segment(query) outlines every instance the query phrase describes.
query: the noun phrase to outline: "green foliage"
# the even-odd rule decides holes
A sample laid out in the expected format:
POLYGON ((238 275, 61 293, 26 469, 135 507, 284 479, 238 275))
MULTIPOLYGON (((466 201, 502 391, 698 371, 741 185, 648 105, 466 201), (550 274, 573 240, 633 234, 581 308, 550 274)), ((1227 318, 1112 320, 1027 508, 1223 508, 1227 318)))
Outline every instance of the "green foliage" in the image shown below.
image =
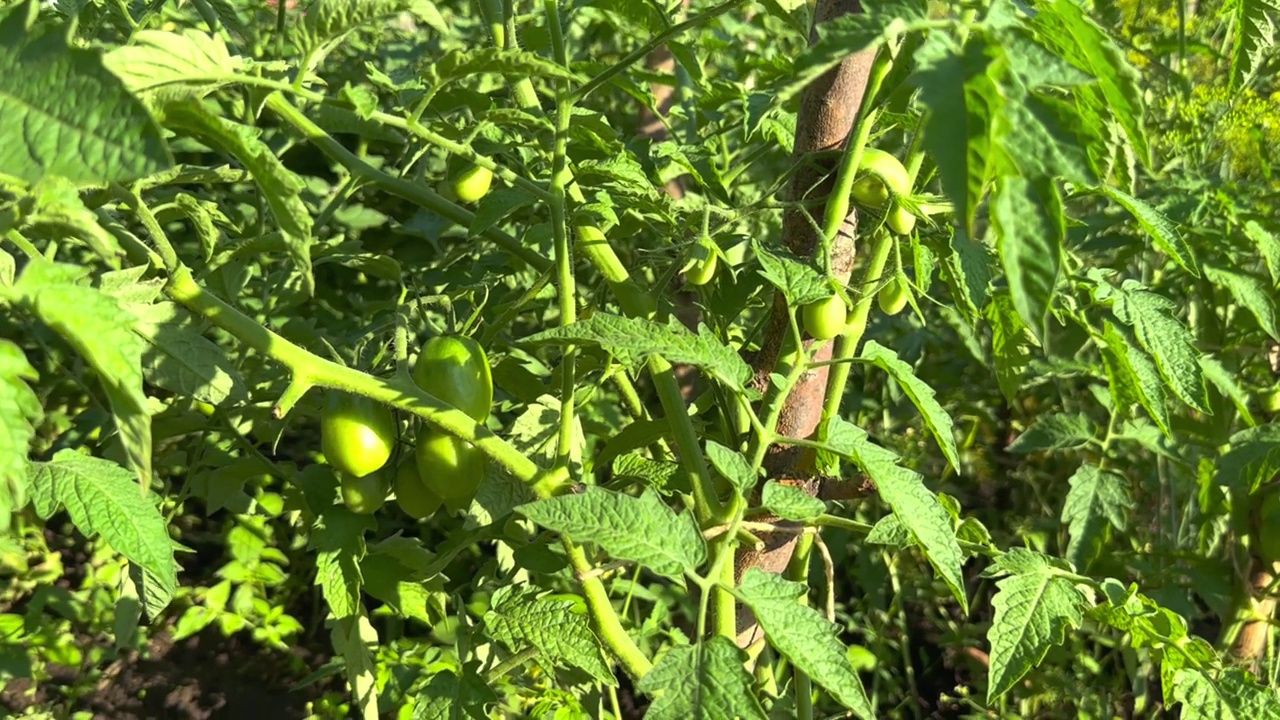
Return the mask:
MULTIPOLYGON (((969 716, 976 717, 1271 717, 1277 714, 1275 634, 1276 375, 1280 375, 1280 223, 1273 212, 1280 131, 1272 1, 883 3, 812 25, 812 2, 404 1, 133 4, 11 2, 0 14, 0 671, 3 711, 61 716, 103 703, 99 693, 174 647, 222 646, 254 687, 280 678, 285 714, 357 718, 969 716), (367 443, 339 443, 329 398, 359 399, 367 443), (842 62, 870 78, 841 98, 810 102, 842 62), (827 122, 856 116, 845 140, 805 154, 827 122), (846 192, 864 207, 846 219, 846 192)), ((168 700, 138 688, 146 715, 168 700)), ((199 689, 206 663, 187 659, 199 689)))

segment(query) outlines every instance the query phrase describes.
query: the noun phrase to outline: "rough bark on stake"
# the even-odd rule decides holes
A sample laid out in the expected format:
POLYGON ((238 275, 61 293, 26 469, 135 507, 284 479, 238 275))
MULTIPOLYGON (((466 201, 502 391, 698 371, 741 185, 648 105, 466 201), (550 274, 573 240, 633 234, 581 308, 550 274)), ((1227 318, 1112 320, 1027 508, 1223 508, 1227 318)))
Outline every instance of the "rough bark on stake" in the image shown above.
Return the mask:
MULTIPOLYGON (((809 154, 840 149, 851 132, 864 93, 875 53, 865 51, 851 56, 807 87, 801 96, 793 158, 799 166, 789 190, 792 201, 826 196, 834 183, 833 167, 818 167, 809 154)), ((821 419, 828 371, 825 367, 805 373, 785 400, 776 431, 784 437, 807 438, 813 434, 821 419)), ((788 320, 789 307, 780 294, 776 294, 763 345, 755 363, 757 389, 765 389, 790 332, 788 320)), ((751 566, 778 573, 785 569, 793 553, 798 536, 787 532, 763 535, 764 550, 740 550, 734 565, 738 581, 751 566)), ((774 446, 765 462, 768 477, 802 479, 804 488, 812 494, 818 494, 821 482, 815 477, 813 455, 798 448, 774 446)), ((784 215, 783 234, 786 245, 798 255, 812 255, 820 243, 810 220, 798 209, 784 215)), ((832 272, 842 281, 847 281, 854 265, 856 216, 851 212, 844 222, 832 247, 832 272)), ((853 0, 819 0, 815 12, 815 25, 843 15, 862 12, 861 4, 853 0)), ((741 606, 737 622, 739 647, 747 647, 759 639, 761 633, 752 612, 741 606)), ((818 362, 830 359, 832 345, 828 341, 814 359, 818 362)), ((820 223, 823 213, 820 207, 809 211, 820 223)), ((811 33, 810 43, 817 40, 816 30, 811 33)))

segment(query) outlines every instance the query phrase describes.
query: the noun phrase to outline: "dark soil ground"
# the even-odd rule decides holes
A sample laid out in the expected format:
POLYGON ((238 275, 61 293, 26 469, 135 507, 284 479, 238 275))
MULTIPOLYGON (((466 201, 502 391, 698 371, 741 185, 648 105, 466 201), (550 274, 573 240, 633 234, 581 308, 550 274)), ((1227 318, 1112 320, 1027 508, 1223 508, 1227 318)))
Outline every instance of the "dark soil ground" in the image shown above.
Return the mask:
MULTIPOLYGON (((12 680, 0 692, 0 716, 33 707, 54 712, 60 718, 75 712, 92 712, 94 717, 115 720, 145 719, 210 720, 217 718, 270 718, 281 720, 306 717, 306 705, 329 688, 322 682, 297 690, 292 689, 304 673, 298 673, 298 662, 283 652, 262 648, 244 634, 226 638, 213 628, 175 644, 166 630, 149 643, 147 653, 134 653, 112 663, 103 670, 102 677, 87 694, 80 668, 49 667, 52 679, 34 687, 30 679, 12 680), (79 697, 68 697, 74 691, 79 697)), ((317 667, 326 660, 298 649, 294 652, 309 666, 317 667)))

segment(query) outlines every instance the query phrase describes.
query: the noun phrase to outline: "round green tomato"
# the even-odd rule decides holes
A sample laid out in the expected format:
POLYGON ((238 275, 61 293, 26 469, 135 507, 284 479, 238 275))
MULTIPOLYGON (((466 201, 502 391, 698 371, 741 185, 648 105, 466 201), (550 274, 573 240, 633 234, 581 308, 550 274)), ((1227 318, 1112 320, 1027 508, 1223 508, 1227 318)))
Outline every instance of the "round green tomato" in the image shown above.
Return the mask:
POLYGON ((461 410, 480 423, 490 415, 493 402, 493 386, 490 366, 482 347, 472 338, 457 336, 439 336, 427 341, 414 364, 413 377, 417 385, 428 393, 461 410))
POLYGON ((340 483, 340 492, 343 503, 348 509, 357 514, 368 515, 372 514, 382 507, 385 501, 386 489, 380 473, 375 473, 358 478, 349 476, 342 476, 340 483))
POLYGON ((826 340, 836 337, 844 330, 847 320, 847 309, 843 300, 837 294, 828 298, 806 305, 802 311, 804 328, 813 339, 826 340))
POLYGON ((906 306, 908 297, 906 284, 901 277, 895 277, 879 291, 877 299, 880 309, 888 315, 896 315, 906 306))
POLYGON ((393 487, 397 503, 405 513, 416 519, 423 519, 435 513, 442 504, 442 499, 422 482, 415 461, 407 461, 400 465, 393 482, 393 487))
POLYGON ((397 429, 394 417, 390 409, 367 398, 339 392, 330 392, 321 418, 321 441, 322 451, 328 463, 340 472, 360 479, 381 468, 390 458, 397 437, 397 429))
POLYGON ((1261 398, 1263 409, 1271 413, 1280 413, 1280 385, 1268 391, 1263 392, 1261 398))
POLYGON ((865 147, 858 167, 860 172, 878 177, 886 190, 885 200, 891 195, 904 195, 909 193, 911 189, 910 177, 905 168, 897 158, 886 152, 873 147, 865 147))
POLYGON ((692 253, 691 264, 685 271, 686 280, 691 284, 697 286, 706 285, 713 277, 717 268, 718 258, 713 249, 707 245, 709 241, 699 241, 694 245, 692 253))
POLYGON ((1258 557, 1269 565, 1280 561, 1280 492, 1269 492, 1263 497, 1258 516, 1258 557))
POLYGON ((469 443, 428 428, 419 433, 415 453, 418 473, 426 487, 445 500, 460 500, 472 498, 483 480, 487 462, 486 456, 469 443))
POLYGON ((917 220, 916 216, 904 207, 895 204, 888 212, 886 216, 886 222, 891 230, 897 234, 902 235, 910 234, 914 228, 917 220))
POLYGON ((453 191, 458 200, 465 203, 473 203, 477 202, 487 195, 491 188, 494 174, 486 168, 478 166, 474 166, 461 174, 453 185, 453 191))

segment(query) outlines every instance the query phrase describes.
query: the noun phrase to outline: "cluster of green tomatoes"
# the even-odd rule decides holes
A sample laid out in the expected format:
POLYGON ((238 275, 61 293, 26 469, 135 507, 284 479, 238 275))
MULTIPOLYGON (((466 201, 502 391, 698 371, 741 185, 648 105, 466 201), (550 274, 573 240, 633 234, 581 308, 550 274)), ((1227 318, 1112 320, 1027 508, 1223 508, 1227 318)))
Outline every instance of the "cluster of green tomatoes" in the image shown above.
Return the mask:
MULTIPOLYGON (((873 147, 865 147, 859 165, 860 177, 853 183, 851 198, 860 205, 883 214, 885 225, 896 235, 909 235, 914 228, 917 218, 910 210, 899 203, 898 198, 911 194, 912 183, 908 171, 895 156, 873 147)), ((848 324, 848 309, 844 300, 837 294, 807 305, 801 310, 805 330, 816 340, 829 340, 840 334, 848 324)), ((699 287, 710 282, 717 268, 717 253, 709 238, 701 238, 693 247, 689 261, 684 270, 686 282, 699 287)), ((880 289, 877 296, 879 306, 886 314, 895 315, 902 311, 908 302, 908 288, 900 276, 891 280, 880 289)))
MULTIPOLYGON (((416 434, 415 452, 392 470, 385 469, 394 452, 398 434, 398 424, 391 408, 364 397, 332 391, 326 401, 321 423, 321 447, 326 460, 339 473, 341 498, 348 509, 359 514, 372 514, 382 507, 392 490, 399 508, 417 520, 433 515, 443 503, 453 510, 468 505, 482 482, 488 462, 485 455, 469 443, 422 424, 416 434)), ((411 372, 415 383, 427 393, 451 405, 482 424, 489 417, 493 402, 493 385, 490 367, 482 347, 470 337, 440 336, 426 342, 411 372)))

